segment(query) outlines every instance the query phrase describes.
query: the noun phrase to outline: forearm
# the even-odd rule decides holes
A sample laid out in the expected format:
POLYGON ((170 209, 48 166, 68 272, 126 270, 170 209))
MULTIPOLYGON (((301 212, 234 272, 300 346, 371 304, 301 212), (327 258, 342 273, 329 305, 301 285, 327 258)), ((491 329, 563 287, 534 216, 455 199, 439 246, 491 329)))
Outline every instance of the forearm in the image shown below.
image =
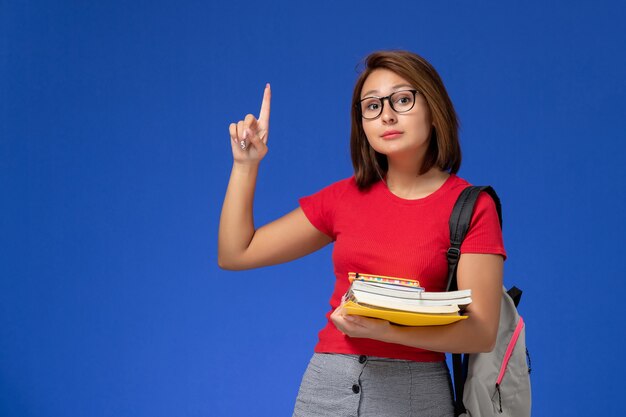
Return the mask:
POLYGON ((472 288, 472 300, 465 313, 469 317, 453 324, 441 326, 407 327, 390 324, 388 321, 347 314, 341 305, 332 313, 331 319, 340 331, 349 336, 367 338, 440 352, 465 353, 483 352, 492 350, 496 340, 502 295, 502 281, 503 259, 500 255, 477 254, 463 254, 459 263, 458 276, 459 289, 472 288))
POLYGON ((248 247, 255 233, 253 214, 253 203, 259 163, 240 163, 234 162, 221 213, 218 237, 218 262, 221 267, 227 269, 241 269, 237 262, 242 256, 248 247))
POLYGON ((466 314, 469 318, 450 325, 423 327, 403 327, 390 325, 383 334, 384 339, 390 342, 412 346, 434 351, 458 353, 470 353, 491 351, 495 344, 500 314, 500 307, 502 296, 503 259, 500 255, 480 254, 463 254, 459 262, 459 268, 457 273, 459 288, 471 288, 473 302, 467 307, 466 314))
POLYGON ((450 325, 440 326, 409 327, 390 325, 382 335, 381 340, 391 343, 395 343, 439 352, 462 353, 488 352, 492 350, 495 343, 497 329, 492 324, 471 316, 464 320, 450 325))

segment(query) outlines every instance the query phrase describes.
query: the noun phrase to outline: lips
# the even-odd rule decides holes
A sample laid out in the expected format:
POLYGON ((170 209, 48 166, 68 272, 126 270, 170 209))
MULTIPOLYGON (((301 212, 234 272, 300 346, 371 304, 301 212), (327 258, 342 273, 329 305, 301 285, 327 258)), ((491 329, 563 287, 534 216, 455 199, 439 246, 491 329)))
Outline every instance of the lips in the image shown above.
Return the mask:
POLYGON ((397 137, 401 135, 402 133, 401 131, 393 130, 390 130, 386 131, 380 136, 384 139, 392 139, 397 137))

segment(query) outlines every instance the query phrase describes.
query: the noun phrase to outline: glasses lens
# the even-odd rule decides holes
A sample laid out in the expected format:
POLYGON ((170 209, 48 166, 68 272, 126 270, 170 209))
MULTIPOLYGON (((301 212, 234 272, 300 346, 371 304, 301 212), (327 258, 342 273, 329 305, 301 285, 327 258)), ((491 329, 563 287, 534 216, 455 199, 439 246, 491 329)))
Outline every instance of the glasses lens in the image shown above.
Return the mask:
POLYGON ((361 111, 362 117, 367 119, 376 118, 380 113, 382 109, 382 104, 380 99, 373 97, 364 99, 361 103, 361 111))
POLYGON ((400 113, 405 112, 411 110, 414 105, 415 97, 413 91, 399 91, 394 93, 390 97, 390 102, 392 107, 395 111, 400 113))

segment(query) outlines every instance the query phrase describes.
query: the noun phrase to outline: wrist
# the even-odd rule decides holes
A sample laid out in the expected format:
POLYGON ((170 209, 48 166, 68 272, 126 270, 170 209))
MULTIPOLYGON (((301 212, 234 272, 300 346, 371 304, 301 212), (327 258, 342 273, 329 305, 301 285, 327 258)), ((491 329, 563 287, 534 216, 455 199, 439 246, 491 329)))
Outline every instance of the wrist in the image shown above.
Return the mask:
POLYGON ((232 170, 237 173, 244 174, 256 174, 260 165, 260 161, 238 161, 234 160, 232 170))
POLYGON ((400 334, 403 330, 403 327, 396 325, 390 322, 389 325, 385 327, 383 334, 381 334, 381 340, 387 343, 393 343, 398 344, 401 339, 400 334))

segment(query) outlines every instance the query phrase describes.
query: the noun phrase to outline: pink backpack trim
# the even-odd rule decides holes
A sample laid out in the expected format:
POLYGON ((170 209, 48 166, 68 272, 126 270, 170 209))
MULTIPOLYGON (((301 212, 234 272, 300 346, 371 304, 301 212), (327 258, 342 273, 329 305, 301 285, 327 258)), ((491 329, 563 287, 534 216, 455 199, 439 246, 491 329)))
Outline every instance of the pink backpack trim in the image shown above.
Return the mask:
POLYGON ((509 360, 516 345, 519 336, 521 332, 524 325, 524 322, 521 316, 520 316, 514 332, 508 345, 500 370, 496 383, 497 386, 499 386, 504 376, 509 360))

